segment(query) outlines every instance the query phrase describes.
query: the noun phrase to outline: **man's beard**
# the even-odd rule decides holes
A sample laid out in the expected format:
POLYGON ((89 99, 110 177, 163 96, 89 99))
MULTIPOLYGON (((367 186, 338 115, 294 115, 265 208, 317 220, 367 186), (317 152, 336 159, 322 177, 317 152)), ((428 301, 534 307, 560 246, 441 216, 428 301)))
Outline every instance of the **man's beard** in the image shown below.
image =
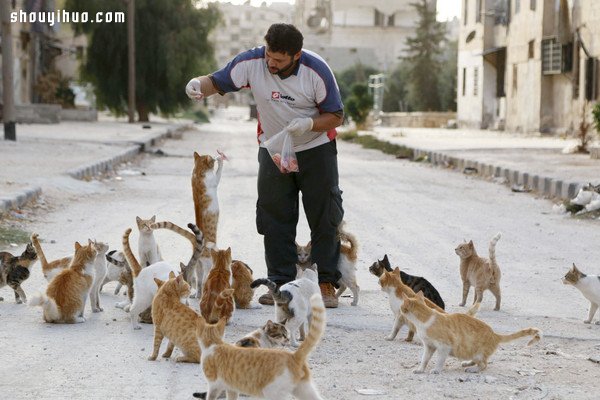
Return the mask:
POLYGON ((286 66, 282 68, 276 69, 274 72, 271 67, 268 67, 270 73, 272 74, 283 75, 288 74, 291 69, 295 66, 296 61, 293 58, 292 61, 286 66))

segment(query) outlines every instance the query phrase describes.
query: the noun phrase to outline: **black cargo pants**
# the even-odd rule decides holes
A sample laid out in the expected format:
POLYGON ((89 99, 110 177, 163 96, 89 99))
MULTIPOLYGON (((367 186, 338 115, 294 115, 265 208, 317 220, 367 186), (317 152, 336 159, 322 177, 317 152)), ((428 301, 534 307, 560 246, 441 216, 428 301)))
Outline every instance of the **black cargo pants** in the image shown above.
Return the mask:
POLYGON ((297 225, 299 217, 299 192, 302 192, 302 202, 311 232, 312 249, 311 253, 312 261, 318 265, 320 283, 327 282, 336 285, 341 275, 337 267, 340 250, 340 243, 337 237, 337 228, 342 220, 344 213, 338 179, 337 153, 336 142, 332 141, 317 147, 296 153, 299 167, 299 173, 282 174, 275 165, 265 148, 259 148, 258 197, 256 215, 257 232, 264 236, 265 259, 269 278, 280 285, 295 279, 297 258, 295 242, 297 225))

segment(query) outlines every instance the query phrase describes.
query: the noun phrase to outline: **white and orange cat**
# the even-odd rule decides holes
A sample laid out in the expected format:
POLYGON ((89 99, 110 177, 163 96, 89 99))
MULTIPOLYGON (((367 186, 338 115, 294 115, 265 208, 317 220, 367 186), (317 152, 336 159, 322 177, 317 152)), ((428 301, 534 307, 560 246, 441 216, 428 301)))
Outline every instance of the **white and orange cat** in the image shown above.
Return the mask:
POLYGON ((97 254, 92 241, 90 239, 87 246, 81 246, 77 241, 75 244, 75 253, 69 267, 60 271, 60 273, 54 277, 47 287, 46 294, 38 294, 32 298, 28 305, 32 306, 42 306, 44 320, 49 323, 81 323, 86 321, 83 315, 86 301, 93 281, 94 273, 94 261, 97 254))
POLYGON ((229 296, 225 295, 227 289, 231 289, 231 261, 231 248, 224 250, 210 250, 214 266, 209 273, 205 282, 200 303, 200 308, 201 314, 208 323, 216 323, 219 319, 224 318, 228 323, 232 316, 234 309, 234 303, 233 296, 229 296))
POLYGON ((312 379, 307 357, 320 341, 325 327, 325 308, 320 294, 315 294, 310 300, 313 319, 306 339, 294 353, 281 349, 270 349, 239 347, 223 342, 222 338, 226 322, 222 318, 216 325, 206 324, 201 318, 197 319, 197 334, 200 341, 202 366, 208 385, 207 399, 215 400, 225 390, 229 399, 237 399, 239 393, 255 397, 273 400, 286 399, 293 395, 298 400, 317 400, 322 399, 312 379))
POLYGON ((46 258, 43 250, 39 241, 39 236, 36 232, 31 235, 31 242, 35 249, 41 264, 43 276, 49 282, 59 273, 70 265, 73 256, 68 256, 49 262, 48 262, 46 258))
POLYGON ((156 220, 156 216, 153 216, 149 219, 145 220, 136 215, 136 222, 139 230, 138 247, 138 254, 140 258, 140 264, 142 268, 163 260, 157 243, 155 239, 152 227, 156 220))
POLYGON ((512 334, 504 335, 495 333, 491 327, 482 321, 466 314, 459 313, 451 314, 442 313, 425 304, 425 298, 420 291, 415 297, 411 298, 402 293, 403 299, 401 311, 405 318, 416 327, 416 331, 423 344, 424 348, 420 365, 414 372, 423 373, 433 354, 437 352, 436 364, 431 373, 437 374, 442 371, 446 358, 450 355, 466 361, 462 365, 466 372, 476 373, 486 369, 489 357, 495 352, 499 344, 511 341, 526 336, 532 336, 528 346, 540 340, 541 332, 538 328, 530 328, 521 330, 512 334))
MULTIPOLYGON (((196 224, 200 229, 204 236, 205 243, 209 243, 217 244, 217 231, 219 215, 219 205, 217 193, 218 186, 222 175, 223 157, 217 157, 216 160, 218 164, 216 171, 214 171, 215 158, 209 155, 200 155, 194 151, 194 167, 192 173, 191 182, 196 224)), ((203 253, 197 266, 197 275, 198 279, 196 296, 200 299, 203 288, 203 284, 212 266, 212 258, 208 248, 203 253)))
MULTIPOLYGON (((583 323, 589 324, 591 323, 596 312, 600 304, 600 276, 596 275, 586 275, 578 269, 574 263, 572 267, 566 274, 563 279, 563 284, 571 285, 578 289, 590 303, 590 307, 588 317, 583 323)), ((600 319, 595 323, 600 326, 600 319)))
POLYGON ((184 355, 177 358, 176 362, 200 363, 200 349, 196 335, 196 318, 200 318, 194 310, 182 303, 186 300, 190 293, 190 285, 184 280, 182 274, 176 277, 174 273, 170 271, 169 278, 166 282, 154 277, 158 290, 152 302, 152 318, 154 325, 154 337, 153 354, 147 359, 151 361, 156 360, 163 338, 166 337, 169 341, 168 346, 162 357, 169 358, 176 346, 184 355))
POLYGON ((475 295, 473 303, 481 302, 483 298, 483 294, 484 290, 490 290, 496 299, 495 310, 500 310, 501 300, 501 291, 500 286, 501 272, 496 260, 495 250, 496 244, 502 235, 498 233, 491 240, 489 246, 489 259, 478 256, 472 240, 468 242, 463 243, 456 247, 455 252, 460 258, 460 274, 463 285, 463 291, 462 300, 460 306, 465 306, 470 287, 474 286, 475 295))
POLYGON ((89 295, 91 308, 94 313, 103 311, 103 309, 100 305, 100 289, 104 281, 108 271, 107 266, 106 254, 109 248, 107 244, 105 243, 94 240, 92 243, 97 253, 94 263, 94 278, 89 295))
MULTIPOLYGON (((356 276, 356 267, 358 247, 358 241, 354 235, 344 230, 345 221, 342 221, 338 228, 338 237, 341 243, 340 248, 340 254, 338 264, 338 269, 342 275, 338 282, 339 288, 335 295, 339 298, 348 287, 352 291, 353 297, 352 306, 357 306, 359 299, 359 295, 360 289, 357 283, 356 276)), ((304 247, 296 243, 297 254, 300 267, 304 269, 312 264, 311 251, 312 249, 311 240, 304 247)))
POLYGON ((141 314, 152 305, 152 301, 157 291, 157 287, 154 278, 160 279, 164 281, 168 279, 170 272, 179 273, 179 269, 164 261, 160 261, 143 268, 141 266, 130 249, 129 236, 132 228, 128 228, 125 232, 122 239, 123 251, 125 258, 131 269, 133 277, 134 295, 130 306, 125 306, 123 310, 129 311, 133 330, 141 329, 138 320, 141 314))

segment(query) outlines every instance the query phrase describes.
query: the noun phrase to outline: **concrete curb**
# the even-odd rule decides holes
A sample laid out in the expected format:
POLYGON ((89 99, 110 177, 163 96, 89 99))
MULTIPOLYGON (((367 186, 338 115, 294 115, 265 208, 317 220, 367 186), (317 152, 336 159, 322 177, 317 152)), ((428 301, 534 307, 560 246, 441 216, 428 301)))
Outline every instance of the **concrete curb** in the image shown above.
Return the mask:
POLYGON ((413 160, 425 157, 434 166, 451 167, 461 172, 468 167, 476 169, 472 176, 477 176, 483 178, 505 178, 507 185, 523 185, 528 187, 534 191, 547 197, 565 200, 575 197, 579 190, 584 184, 577 182, 568 182, 550 177, 537 175, 527 172, 506 168, 500 165, 487 164, 468 159, 460 158, 439 152, 414 148, 410 148, 413 150, 413 160))
MULTIPOLYGON (((193 129, 193 125, 189 124, 185 124, 177 127, 167 129, 158 133, 149 135, 139 141, 134 141, 132 146, 112 157, 107 158, 66 171, 66 174, 76 179, 88 179, 106 172, 113 171, 117 165, 131 160, 141 153, 147 150, 161 140, 174 137, 184 131, 193 129)), ((38 198, 42 193, 42 188, 37 186, 28 188, 9 197, 0 197, 0 214, 6 213, 12 209, 16 209, 20 208, 29 202, 38 198)))
POLYGON ((41 195, 42 191, 41 187, 31 187, 12 195, 11 197, 0 197, 0 215, 9 211, 12 209, 17 209, 23 206, 29 202, 35 200, 41 195))

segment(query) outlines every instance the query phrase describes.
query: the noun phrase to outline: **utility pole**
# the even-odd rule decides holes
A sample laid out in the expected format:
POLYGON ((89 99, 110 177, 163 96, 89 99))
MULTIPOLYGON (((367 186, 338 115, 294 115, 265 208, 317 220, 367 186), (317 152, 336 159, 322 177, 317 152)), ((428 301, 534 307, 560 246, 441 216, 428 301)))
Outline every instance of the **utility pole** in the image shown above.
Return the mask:
POLYGON ((13 52, 10 19, 10 1, 0 1, 0 15, 2 39, 1 45, 2 49, 2 69, 3 91, 3 110, 4 136, 5 140, 9 140, 16 141, 15 109, 14 105, 13 70, 13 52))
POLYGON ((128 0, 127 24, 128 30, 128 115, 129 123, 135 123, 135 111, 136 107, 135 96, 135 90, 136 86, 135 77, 135 6, 135 0, 128 0))

